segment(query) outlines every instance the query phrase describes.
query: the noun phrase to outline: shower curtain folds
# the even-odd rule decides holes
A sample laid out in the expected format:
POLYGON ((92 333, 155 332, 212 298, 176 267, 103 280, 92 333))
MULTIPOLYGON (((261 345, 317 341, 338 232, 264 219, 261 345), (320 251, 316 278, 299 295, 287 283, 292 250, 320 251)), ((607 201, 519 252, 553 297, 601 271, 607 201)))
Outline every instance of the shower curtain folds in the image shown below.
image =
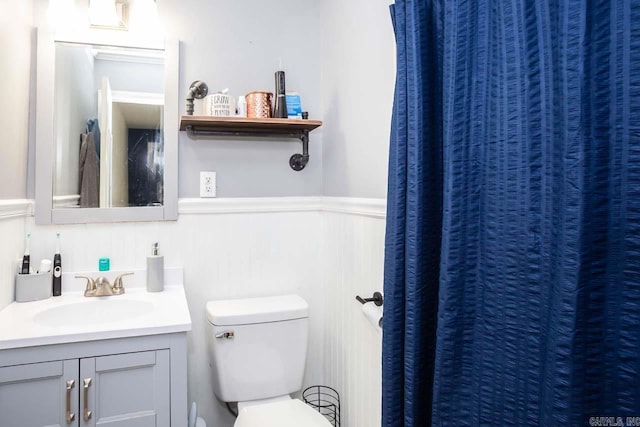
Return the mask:
POLYGON ((397 44, 397 75, 390 150, 387 228, 385 252, 385 317, 383 341, 383 426, 587 426, 599 416, 625 417, 640 416, 640 120, 640 0, 422 0, 397 0, 391 9, 397 44))

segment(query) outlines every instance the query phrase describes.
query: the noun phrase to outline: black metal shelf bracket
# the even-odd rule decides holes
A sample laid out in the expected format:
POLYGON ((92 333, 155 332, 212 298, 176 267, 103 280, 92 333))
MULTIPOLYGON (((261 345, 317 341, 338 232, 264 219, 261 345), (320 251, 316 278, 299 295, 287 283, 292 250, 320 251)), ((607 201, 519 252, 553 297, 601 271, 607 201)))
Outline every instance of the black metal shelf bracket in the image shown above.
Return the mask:
POLYGON ((186 132, 190 138, 217 136, 224 136, 251 137, 262 138, 266 137, 273 138, 286 138, 299 139, 302 143, 302 154, 297 153, 292 155, 289 160, 289 164, 292 169, 297 171, 303 170, 309 161, 309 131, 307 130, 277 132, 277 131, 262 132, 256 131, 242 131, 202 129, 194 127, 193 125, 186 125, 186 132))
POLYGON ((208 93, 208 87, 206 83, 202 81, 194 81, 191 85, 186 97, 186 111, 187 115, 193 115, 194 111, 194 99, 203 99, 208 93))
POLYGON ((291 168, 296 171, 300 171, 304 169, 307 164, 309 160, 309 153, 308 149, 309 139, 309 131, 301 131, 298 136, 302 143, 302 154, 293 154, 290 158, 289 163, 291 168))

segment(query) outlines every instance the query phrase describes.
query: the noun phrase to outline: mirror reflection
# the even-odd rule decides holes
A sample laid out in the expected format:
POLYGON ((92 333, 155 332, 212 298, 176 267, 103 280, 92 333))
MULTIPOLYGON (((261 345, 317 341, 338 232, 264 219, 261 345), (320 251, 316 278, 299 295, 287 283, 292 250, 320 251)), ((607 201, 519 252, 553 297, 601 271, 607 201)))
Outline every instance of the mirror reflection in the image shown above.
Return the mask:
POLYGON ((53 191, 53 207, 80 207, 101 208, 139 206, 161 206, 163 202, 164 162, 163 120, 164 100, 164 52, 159 50, 74 44, 55 42, 55 148, 53 191))

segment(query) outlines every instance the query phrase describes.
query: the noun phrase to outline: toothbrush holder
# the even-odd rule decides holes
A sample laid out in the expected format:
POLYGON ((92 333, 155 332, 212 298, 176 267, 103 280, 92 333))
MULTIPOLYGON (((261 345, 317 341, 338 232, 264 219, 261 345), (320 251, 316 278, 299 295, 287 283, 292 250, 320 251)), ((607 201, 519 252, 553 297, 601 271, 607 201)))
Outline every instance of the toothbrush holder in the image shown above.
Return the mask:
POLYGON ((28 302, 50 298, 52 294, 52 272, 44 272, 46 273, 30 274, 20 274, 16 275, 15 286, 15 298, 16 302, 28 302))

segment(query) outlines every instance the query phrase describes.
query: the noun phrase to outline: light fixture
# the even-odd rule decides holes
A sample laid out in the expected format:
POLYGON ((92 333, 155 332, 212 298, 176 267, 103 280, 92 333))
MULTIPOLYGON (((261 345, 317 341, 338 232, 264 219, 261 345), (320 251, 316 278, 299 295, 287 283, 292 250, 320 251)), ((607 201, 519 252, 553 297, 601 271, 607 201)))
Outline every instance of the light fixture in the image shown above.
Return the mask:
POLYGON ((91 27, 126 30, 128 29, 129 2, 126 0, 89 0, 89 18, 91 27))

